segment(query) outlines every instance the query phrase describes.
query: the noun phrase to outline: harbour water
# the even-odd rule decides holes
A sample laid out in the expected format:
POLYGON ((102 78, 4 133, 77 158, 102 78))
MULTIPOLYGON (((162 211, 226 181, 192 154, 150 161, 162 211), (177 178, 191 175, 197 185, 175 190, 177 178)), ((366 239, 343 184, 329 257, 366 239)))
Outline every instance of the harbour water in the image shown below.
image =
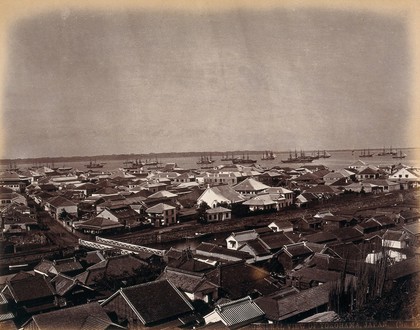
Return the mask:
MULTIPOLYGON (((404 159, 393 158, 392 155, 378 156, 381 150, 371 150, 375 155, 371 157, 359 157, 363 153, 359 150, 355 151, 348 150, 340 151, 329 151, 331 158, 322 158, 314 160, 309 164, 322 164, 333 170, 343 168, 348 166, 359 159, 370 165, 389 165, 402 163, 408 166, 420 167, 420 149, 403 149, 402 152, 407 155, 404 159)), ((280 161, 289 158, 289 152, 275 152, 276 156, 275 160, 261 160, 263 152, 251 152, 245 155, 252 159, 257 160, 257 163, 264 168, 270 169, 276 166, 297 168, 305 163, 283 163, 280 161)), ((176 163, 178 167, 186 169, 193 169, 200 168, 200 165, 196 162, 200 160, 199 156, 179 157, 158 157, 157 159, 161 164, 172 163, 176 163)), ((16 166, 21 169, 43 165, 53 167, 69 167, 84 171, 88 170, 87 165, 90 161, 72 161, 74 162, 56 163, 32 163, 16 162, 16 166)), ((146 161, 146 158, 141 159, 135 156, 122 160, 112 160, 102 159, 99 157, 95 157, 95 162, 100 163, 105 163, 101 169, 95 169, 104 171, 117 170, 124 167, 124 161, 134 161, 138 159, 142 161, 146 161)), ((222 156, 211 156, 214 161, 210 166, 226 165, 232 163, 229 161, 222 161, 222 156)), ((6 170, 11 165, 2 165, 1 169, 6 170)), ((237 153, 234 157, 242 157, 244 154, 237 153)), ((310 151, 305 154, 310 155, 310 151)), ((156 161, 156 158, 151 159, 156 161)))

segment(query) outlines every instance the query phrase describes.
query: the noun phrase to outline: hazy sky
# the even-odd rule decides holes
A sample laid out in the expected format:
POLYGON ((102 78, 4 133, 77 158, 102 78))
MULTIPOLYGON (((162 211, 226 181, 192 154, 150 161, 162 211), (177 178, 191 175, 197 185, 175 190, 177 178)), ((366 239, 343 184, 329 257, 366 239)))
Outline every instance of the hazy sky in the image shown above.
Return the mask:
POLYGON ((248 8, 219 11, 107 11, 59 10, 34 16, 17 21, 8 34, 7 65, 3 103, 6 143, 4 158, 186 151, 265 150, 364 148, 409 146, 405 133, 410 111, 410 61, 407 22, 403 16, 357 11, 290 9, 254 10, 248 8))

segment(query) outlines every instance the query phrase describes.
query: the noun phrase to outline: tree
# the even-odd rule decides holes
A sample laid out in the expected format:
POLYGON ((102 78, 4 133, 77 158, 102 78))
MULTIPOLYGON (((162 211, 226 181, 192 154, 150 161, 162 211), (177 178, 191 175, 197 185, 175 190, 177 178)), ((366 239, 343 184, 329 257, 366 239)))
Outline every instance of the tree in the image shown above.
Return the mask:
POLYGON ((198 222, 201 223, 207 223, 206 212, 206 210, 210 209, 210 206, 204 201, 200 203, 198 209, 198 222))
POLYGON ((65 220, 69 215, 69 213, 63 208, 60 213, 59 215, 59 219, 61 220, 65 220))

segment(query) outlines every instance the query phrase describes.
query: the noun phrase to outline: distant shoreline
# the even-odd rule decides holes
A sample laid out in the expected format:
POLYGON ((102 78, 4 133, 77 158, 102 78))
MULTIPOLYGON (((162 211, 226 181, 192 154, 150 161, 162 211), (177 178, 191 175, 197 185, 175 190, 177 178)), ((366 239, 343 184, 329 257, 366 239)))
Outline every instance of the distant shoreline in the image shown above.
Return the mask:
MULTIPOLYGON (((260 155, 267 150, 254 151, 256 150, 237 150, 235 151, 224 151, 180 152, 171 152, 153 153, 143 154, 139 153, 102 155, 84 156, 67 156, 45 157, 16 158, 0 159, 0 165, 7 165, 11 163, 40 163, 63 162, 91 161, 96 160, 124 160, 147 159, 165 158, 188 157, 199 157, 203 155, 208 156, 222 156, 228 154, 233 154, 237 156, 246 155, 260 155)), ((353 151, 358 152, 365 149, 336 149, 334 150, 330 149, 326 152, 349 152, 353 151)), ((405 148, 393 148, 400 150, 411 150, 420 149, 420 147, 409 147, 405 148)), ((384 148, 371 148, 370 151, 382 151, 384 148)), ((272 151, 275 153, 289 153, 290 149, 285 151, 272 151)), ((318 149, 314 150, 304 150, 308 153, 318 151, 318 149)), ((319 149, 319 151, 324 151, 324 149, 319 149)), ((301 149, 297 149, 299 152, 301 149)))

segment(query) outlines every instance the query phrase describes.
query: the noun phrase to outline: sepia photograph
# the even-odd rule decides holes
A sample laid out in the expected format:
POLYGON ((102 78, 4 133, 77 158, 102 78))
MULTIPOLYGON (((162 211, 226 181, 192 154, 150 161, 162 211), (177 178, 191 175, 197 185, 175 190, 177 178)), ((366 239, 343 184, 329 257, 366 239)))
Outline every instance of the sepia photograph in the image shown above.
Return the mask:
POLYGON ((0 328, 33 330, 178 329, 420 329, 420 2, 413 0, 283 0, 173 0, 103 0, 0 1, 0 328))

